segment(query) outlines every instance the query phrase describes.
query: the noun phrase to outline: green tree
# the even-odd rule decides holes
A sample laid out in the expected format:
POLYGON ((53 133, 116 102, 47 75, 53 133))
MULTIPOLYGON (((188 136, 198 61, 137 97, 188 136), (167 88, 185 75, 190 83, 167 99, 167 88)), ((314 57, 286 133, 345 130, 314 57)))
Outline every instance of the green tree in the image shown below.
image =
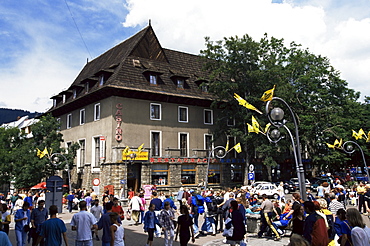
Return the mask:
MULTIPOLYGON (((209 88, 209 91, 216 96, 213 106, 221 111, 221 117, 215 120, 218 128, 215 133, 217 137, 225 134, 238 137, 243 144, 247 164, 257 151, 265 159, 268 165, 275 165, 275 161, 290 154, 291 142, 286 140, 272 147, 264 136, 247 133, 246 123, 251 121, 251 115, 258 117, 258 121, 267 123, 267 118, 240 106, 233 98, 234 92, 243 97, 250 103, 263 111, 264 105, 260 98, 265 91, 276 85, 275 95, 284 99, 291 107, 295 113, 298 121, 302 153, 305 152, 319 168, 328 168, 342 166, 346 160, 346 155, 328 150, 325 143, 333 141, 337 138, 345 138, 351 134, 350 129, 361 124, 362 120, 358 118, 358 113, 365 109, 358 101, 359 94, 348 88, 347 82, 340 78, 340 73, 330 65, 329 59, 312 53, 308 50, 293 42, 287 48, 283 39, 269 38, 266 34, 259 42, 255 41, 249 36, 224 38, 220 41, 212 41, 206 37, 206 49, 201 51, 201 55, 206 59, 205 69, 210 73, 206 84, 209 88), (234 127, 228 127, 225 121, 233 117, 236 123, 234 127)), ((278 106, 285 110, 289 128, 293 129, 292 120, 283 105, 279 105, 275 100, 273 106, 278 106)))

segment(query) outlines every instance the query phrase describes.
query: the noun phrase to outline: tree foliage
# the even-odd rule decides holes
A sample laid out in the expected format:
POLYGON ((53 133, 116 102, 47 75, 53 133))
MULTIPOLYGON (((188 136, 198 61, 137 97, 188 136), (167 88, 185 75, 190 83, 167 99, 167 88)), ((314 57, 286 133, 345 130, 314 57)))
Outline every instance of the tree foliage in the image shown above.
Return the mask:
MULTIPOLYGON (((255 41, 248 35, 225 38, 219 41, 212 41, 206 37, 206 49, 201 51, 201 55, 206 59, 205 69, 210 73, 206 84, 209 88, 209 92, 216 96, 213 106, 221 111, 219 118, 215 120, 218 127, 215 133, 217 137, 225 134, 237 137, 243 143, 246 157, 249 161, 257 152, 264 157, 269 165, 275 165, 269 156, 276 160, 291 154, 291 144, 289 140, 282 141, 276 146, 270 145, 266 137, 252 133, 248 134, 246 124, 251 122, 251 116, 254 115, 263 126, 268 123, 267 117, 241 107, 233 97, 234 92, 243 97, 250 103, 264 112, 265 103, 260 100, 262 93, 276 85, 275 95, 285 100, 292 109, 298 121, 302 152, 318 166, 325 168, 343 166, 346 161, 346 155, 338 151, 331 151, 326 147, 326 143, 334 142, 335 138, 349 139, 353 128, 360 128, 365 122, 359 115, 366 114, 365 105, 358 102, 359 93, 349 89, 346 81, 340 78, 340 73, 330 63, 329 59, 320 55, 315 55, 308 50, 293 42, 286 46, 283 39, 269 38, 267 34, 259 41, 255 41), (233 117, 236 123, 234 127, 227 126, 226 121, 233 117)), ((287 125, 290 129, 294 129, 288 110, 274 100, 271 105, 281 107, 286 113, 287 125)))

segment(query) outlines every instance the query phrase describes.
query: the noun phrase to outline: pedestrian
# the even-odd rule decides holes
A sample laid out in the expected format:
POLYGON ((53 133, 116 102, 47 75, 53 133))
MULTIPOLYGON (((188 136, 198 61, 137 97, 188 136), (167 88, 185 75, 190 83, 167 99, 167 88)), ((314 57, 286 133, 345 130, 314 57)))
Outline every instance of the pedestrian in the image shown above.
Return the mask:
POLYGON ((8 236, 4 231, 1 231, 2 229, 2 224, 0 223, 0 245, 3 246, 12 246, 12 245, 8 236))
POLYGON ((175 210, 177 210, 177 207, 174 202, 170 197, 170 194, 167 193, 165 196, 165 200, 163 200, 162 205, 162 207, 160 208, 164 209, 164 206, 165 202, 169 202, 171 208, 175 210))
POLYGON ((346 216, 349 223, 353 228, 351 231, 351 237, 353 245, 354 246, 366 246, 370 245, 370 228, 368 228, 364 222, 362 217, 359 211, 355 208, 349 208, 348 207, 346 216))
POLYGON ((143 220, 145 209, 146 201, 144 197, 144 193, 140 193, 139 196, 139 197, 141 200, 141 204, 142 204, 140 208, 140 224, 144 223, 143 222, 143 220))
POLYGON ((279 240, 281 239, 279 234, 273 225, 271 219, 272 218, 273 206, 272 202, 268 199, 266 194, 263 194, 262 197, 263 201, 259 209, 256 210, 259 211, 260 211, 261 216, 260 229, 258 233, 258 237, 260 238, 262 237, 264 232, 266 232, 268 227, 272 230, 271 231, 275 234, 275 240, 279 240))
POLYGON ((226 229, 230 229, 232 224, 233 228, 233 232, 231 236, 226 236, 227 241, 225 242, 231 245, 241 244, 244 239, 246 232, 244 221, 244 218, 242 214, 238 208, 238 202, 234 200, 230 202, 230 209, 228 215, 231 219, 231 223, 224 224, 226 229))
POLYGON ((175 218, 174 213, 170 206, 170 203, 165 201, 164 208, 161 212, 159 218, 160 225, 161 225, 164 232, 165 246, 172 246, 174 238, 174 231, 175 227, 174 226, 173 221, 175 218))
POLYGON ((20 196, 18 196, 18 198, 16 202, 15 203, 13 211, 13 214, 15 214, 17 210, 22 209, 23 205, 24 202, 22 197, 20 196))
POLYGON ((90 213, 87 210, 86 201, 80 201, 79 206, 80 210, 81 211, 75 214, 74 214, 71 221, 72 231, 76 231, 77 232, 75 244, 77 246, 91 246, 93 245, 92 240, 92 235, 91 230, 96 227, 96 220, 94 216, 90 213))
POLYGON ((68 203, 68 209, 69 213, 72 213, 73 206, 73 202, 75 198, 75 196, 73 192, 71 191, 70 190, 69 194, 66 199, 67 199, 68 203))
POLYGON ((9 226, 11 222, 11 216, 9 210, 8 212, 8 208, 7 204, 2 204, 2 219, 1 223, 3 227, 2 228, 2 229, 8 236, 9 232, 9 227, 11 226, 9 226))
POLYGON ((214 196, 213 195, 213 191, 210 191, 210 192, 205 199, 205 210, 204 221, 202 226, 201 229, 204 234, 204 232, 206 233, 211 232, 214 237, 216 234, 216 227, 215 218, 217 215, 217 209, 218 209, 216 200, 214 196))
POLYGON ((341 246, 351 246, 353 245, 351 237, 351 232, 352 228, 349 224, 348 220, 346 218, 346 210, 342 209, 337 210, 337 214, 335 224, 336 233, 338 236, 339 237, 338 242, 341 246))
POLYGON ((113 200, 113 204, 112 211, 113 212, 117 213, 120 217, 121 220, 124 220, 124 212, 122 208, 119 204, 119 202, 118 198, 114 198, 113 200))
POLYGON ((339 209, 344 209, 344 205, 340 202, 338 201, 336 196, 335 193, 331 192, 330 194, 329 192, 329 197, 331 201, 328 207, 328 210, 334 214, 336 214, 339 209))
MULTIPOLYGON (((90 210, 90 213, 92 213, 98 222, 103 214, 103 210, 102 206, 99 205, 99 199, 95 199, 93 205, 90 210)), ((98 234, 98 229, 96 226, 94 229, 93 227, 92 235, 94 238, 94 234, 95 232, 96 240, 99 241, 100 241, 98 234)))
POLYGON ((148 237, 147 241, 146 246, 152 246, 153 243, 154 233, 156 229, 156 227, 157 225, 160 229, 161 226, 159 222, 155 213, 155 205, 156 204, 152 203, 149 205, 149 209, 145 214, 143 222, 144 224, 144 232, 146 232, 148 233, 148 237))
POLYGON ((17 246, 24 246, 26 243, 27 238, 27 234, 29 230, 30 216, 29 203, 25 201, 23 204, 22 209, 18 209, 15 214, 14 218, 15 224, 15 232, 17 244, 17 246))
POLYGON ((125 245, 124 240, 125 238, 124 233, 124 229, 122 225, 118 222, 118 217, 119 217, 118 213, 114 212, 113 212, 109 214, 109 215, 112 225, 110 226, 111 238, 110 246, 123 246, 125 245))
MULTIPOLYGON (((158 219, 159 219, 160 211, 161 213, 162 200, 158 198, 157 193, 158 192, 154 191, 152 193, 152 200, 150 202, 149 206, 154 205, 154 212, 157 218, 158 219)), ((155 234, 156 237, 160 237, 161 233, 161 229, 159 225, 154 226, 156 227, 155 234)))
POLYGON ((281 181, 277 188, 277 191, 279 198, 278 198, 280 202, 283 197, 284 200, 285 196, 284 187, 284 183, 282 182, 281 181))
POLYGON ((192 243, 195 243, 195 239, 193 227, 193 222, 191 217, 190 217, 188 208, 185 204, 180 206, 180 211, 181 215, 178 218, 177 228, 176 233, 175 241, 177 241, 177 238, 179 234, 180 236, 180 246, 187 246, 191 236, 192 240, 192 243))
POLYGON ((85 200, 87 205, 87 209, 90 209, 91 208, 92 198, 90 195, 90 193, 86 193, 86 197, 85 195, 84 200, 85 200))
POLYGON ((68 246, 68 242, 66 232, 67 230, 65 224, 61 219, 57 218, 58 208, 56 205, 51 205, 49 208, 50 218, 51 219, 47 220, 43 223, 42 223, 38 239, 36 245, 39 245, 43 238, 45 238, 45 245, 48 246, 61 246, 62 244, 62 236, 66 246, 68 246))
POLYGON ((290 236, 290 241, 288 245, 289 246, 310 246, 309 242, 306 240, 305 240, 303 236, 296 234, 292 234, 291 238, 290 236))
POLYGON ((177 201, 178 201, 181 206, 182 204, 182 200, 184 192, 185 192, 183 187, 180 187, 180 188, 177 194, 177 201))
MULTIPOLYGON (((103 229, 103 233, 101 241, 102 241, 102 246, 110 246, 111 238, 110 226, 112 225, 109 214, 112 213, 112 208, 113 204, 112 203, 108 203, 107 202, 106 207, 107 212, 101 216, 100 220, 98 221, 97 226, 99 230, 103 229)), ((118 218, 118 222, 120 222, 120 218, 118 218)))
POLYGON ((25 202, 27 201, 29 204, 29 209, 32 210, 33 208, 33 197, 31 192, 30 191, 24 199, 24 203, 25 202))
POLYGON ((12 195, 10 200, 12 205, 11 214, 14 214, 15 212, 14 210, 15 204, 19 197, 17 192, 14 192, 13 195, 12 195))
POLYGON ((327 246, 329 242, 328 234, 327 229, 324 218, 320 215, 316 213, 314 203, 310 201, 306 201, 305 203, 304 201, 304 208, 306 212, 308 215, 306 218, 304 226, 303 235, 306 240, 312 245, 319 246, 327 246))
POLYGON ((304 208, 303 206, 299 204, 295 204, 293 208, 293 210, 292 219, 288 222, 291 223, 292 231, 293 234, 297 234, 301 236, 303 236, 303 231, 305 220, 304 212, 304 208))
MULTIPOLYGON (((33 240, 32 241, 32 246, 36 246, 36 243, 40 234, 41 228, 41 224, 45 222, 48 218, 48 210, 44 207, 45 205, 45 201, 39 199, 37 208, 33 209, 32 213, 31 214, 31 223, 32 227, 31 231, 32 231, 31 235, 33 240)), ((43 246, 44 244, 44 240, 41 240, 40 242, 40 246, 43 246)))
POLYGON ((132 218, 135 223, 135 225, 138 225, 139 221, 140 209, 142 205, 142 202, 138 195, 140 194, 136 193, 135 196, 132 197, 129 203, 129 207, 131 208, 132 212, 132 218))

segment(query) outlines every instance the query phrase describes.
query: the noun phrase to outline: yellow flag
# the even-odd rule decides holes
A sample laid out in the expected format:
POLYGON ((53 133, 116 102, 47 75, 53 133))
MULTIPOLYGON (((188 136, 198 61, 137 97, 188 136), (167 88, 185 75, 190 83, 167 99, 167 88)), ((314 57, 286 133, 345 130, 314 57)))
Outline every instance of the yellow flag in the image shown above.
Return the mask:
POLYGON ((259 113, 262 114, 264 114, 252 105, 250 104, 244 99, 238 95, 239 94, 234 93, 234 97, 239 103, 241 105, 249 109, 254 110, 259 113))
POLYGON ((240 143, 237 144, 233 147, 237 153, 241 153, 242 151, 240 143))
POLYGON ((328 147, 329 148, 333 148, 334 150, 335 147, 336 146, 331 144, 327 143, 326 143, 328 147))
POLYGON ((271 125, 271 123, 269 123, 265 126, 264 133, 267 133, 268 130, 271 125))
POLYGON ((253 126, 248 123, 247 124, 248 128, 248 132, 251 133, 251 132, 255 132, 253 126))
POLYGON ((334 147, 335 146, 339 145, 339 140, 337 138, 334 143, 334 147))
POLYGON ((43 157, 39 157, 42 155, 42 151, 40 149, 36 148, 37 150, 37 155, 40 159, 43 157))
POLYGON ((262 101, 270 101, 272 100, 276 84, 275 86, 274 84, 274 87, 272 89, 265 91, 261 98, 262 101))
POLYGON ((338 145, 338 148, 341 148, 342 144, 343 144, 343 140, 341 138, 338 145))
POLYGON ((227 139, 226 148, 225 146, 225 151, 228 151, 229 147, 229 139, 227 139))
POLYGON ((144 143, 140 145, 137 150, 138 153, 141 153, 143 149, 144 143))
POLYGON ((367 135, 367 137, 366 142, 370 142, 370 130, 367 135))
POLYGON ((258 121, 256 120, 254 116, 252 116, 252 126, 254 130, 254 132, 256 132, 258 134, 260 132, 259 125, 258 121))
POLYGON ((363 129, 361 128, 358 133, 359 137, 359 139, 362 139, 362 136, 366 137, 366 135, 363 129))
POLYGON ((128 152, 129 154, 130 149, 127 145, 126 147, 122 152, 122 159, 123 159, 127 158, 128 152))
POLYGON ((359 139, 359 135, 356 131, 352 130, 352 137, 356 137, 355 138, 357 141, 359 139))

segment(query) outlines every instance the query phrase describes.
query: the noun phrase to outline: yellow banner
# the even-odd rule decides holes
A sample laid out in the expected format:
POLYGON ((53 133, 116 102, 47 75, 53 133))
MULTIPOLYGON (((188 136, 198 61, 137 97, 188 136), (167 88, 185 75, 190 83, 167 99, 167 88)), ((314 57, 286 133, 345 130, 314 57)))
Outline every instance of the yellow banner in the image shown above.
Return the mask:
POLYGON ((149 152, 145 150, 143 150, 139 153, 138 151, 134 150, 129 150, 128 152, 127 150, 125 154, 123 150, 122 156, 122 160, 124 161, 128 160, 128 161, 132 160, 132 161, 136 160, 141 161, 147 161, 149 156, 149 152), (133 158, 131 158, 131 156, 136 156, 133 158))

